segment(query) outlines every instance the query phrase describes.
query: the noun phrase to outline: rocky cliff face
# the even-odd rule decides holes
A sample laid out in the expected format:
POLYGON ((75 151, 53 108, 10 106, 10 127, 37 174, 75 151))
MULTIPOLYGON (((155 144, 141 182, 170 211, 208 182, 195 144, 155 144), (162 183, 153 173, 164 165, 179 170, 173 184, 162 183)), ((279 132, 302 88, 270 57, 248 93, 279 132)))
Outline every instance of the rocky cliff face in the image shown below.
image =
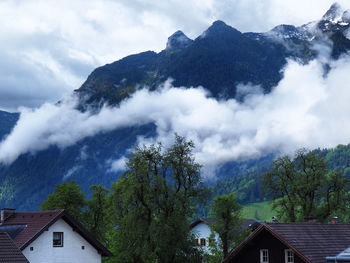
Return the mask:
POLYGON ((139 88, 146 87, 153 89, 169 78, 173 79, 174 86, 202 86, 210 91, 213 96, 219 98, 235 98, 237 83, 250 83, 262 86, 265 92, 269 92, 273 86, 277 84, 282 76, 280 72, 284 66, 287 58, 296 59, 305 63, 317 56, 318 50, 314 49, 315 44, 326 44, 331 46, 333 58, 337 58, 343 53, 350 49, 350 41, 347 37, 349 26, 349 12, 342 10, 338 4, 333 4, 320 21, 312 22, 299 27, 291 25, 280 25, 265 33, 242 33, 220 21, 216 21, 204 32, 194 40, 189 39, 182 31, 178 31, 169 37, 165 50, 157 54, 150 51, 130 56, 123 59, 96 69, 90 75, 86 81, 76 92, 81 98, 81 108, 85 109, 90 106, 97 108, 104 103, 114 105, 127 98, 139 88))

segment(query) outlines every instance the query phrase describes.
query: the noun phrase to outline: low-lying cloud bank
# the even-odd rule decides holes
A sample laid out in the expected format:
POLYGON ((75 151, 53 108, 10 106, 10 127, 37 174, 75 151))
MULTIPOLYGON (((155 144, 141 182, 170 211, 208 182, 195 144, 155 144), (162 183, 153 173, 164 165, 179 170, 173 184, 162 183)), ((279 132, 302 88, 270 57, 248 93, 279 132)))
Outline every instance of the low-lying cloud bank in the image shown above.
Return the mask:
POLYGON ((96 115, 88 112, 82 113, 74 109, 76 101, 72 98, 64 100, 61 105, 47 104, 34 110, 22 108, 20 119, 10 135, 0 143, 0 162, 6 164, 12 163, 21 153, 40 151, 52 145, 66 147, 88 136, 122 127, 127 127, 154 122, 157 127, 157 138, 139 141, 140 144, 161 141, 168 146, 173 140, 175 132, 194 141, 196 146, 195 152, 197 161, 203 164, 207 170, 211 171, 221 164, 231 160, 258 157, 272 152, 289 153, 300 147, 330 147, 350 142, 350 74, 350 57, 346 56, 332 63, 330 72, 325 77, 322 63, 316 60, 305 66, 291 60, 285 68, 284 78, 270 94, 262 94, 258 87, 244 86, 238 88, 245 96, 242 104, 233 99, 219 101, 210 97, 204 88, 174 88, 169 81, 153 93, 145 89, 136 92, 131 98, 115 108, 105 107, 96 115), (249 95, 244 94, 244 89, 255 91, 249 95))

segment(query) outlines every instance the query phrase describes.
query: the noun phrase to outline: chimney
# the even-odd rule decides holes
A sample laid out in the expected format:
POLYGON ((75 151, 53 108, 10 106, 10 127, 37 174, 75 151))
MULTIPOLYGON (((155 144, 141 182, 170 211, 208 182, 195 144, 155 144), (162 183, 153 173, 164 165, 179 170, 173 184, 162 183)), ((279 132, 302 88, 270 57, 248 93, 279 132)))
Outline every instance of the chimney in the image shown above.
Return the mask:
POLYGON ((0 222, 2 223, 8 218, 12 215, 15 214, 16 210, 17 209, 7 208, 3 208, 1 209, 0 222))
POLYGON ((331 224, 337 224, 338 217, 336 216, 334 216, 331 220, 331 224))
POLYGON ((278 219, 277 216, 272 216, 272 222, 274 223, 278 223, 278 219))

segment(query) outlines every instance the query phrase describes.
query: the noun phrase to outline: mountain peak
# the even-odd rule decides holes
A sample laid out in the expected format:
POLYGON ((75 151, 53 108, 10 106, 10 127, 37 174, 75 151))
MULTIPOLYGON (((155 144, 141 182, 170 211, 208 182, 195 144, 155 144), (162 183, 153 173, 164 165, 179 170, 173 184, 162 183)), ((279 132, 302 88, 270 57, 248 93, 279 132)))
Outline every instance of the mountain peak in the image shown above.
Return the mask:
POLYGON ((342 17, 342 21, 345 22, 350 22, 350 10, 346 10, 343 14, 342 17))
POLYGON ((240 34, 240 32, 234 28, 228 25, 224 22, 220 20, 216 20, 218 21, 213 22, 213 24, 199 37, 202 38, 210 36, 214 36, 215 37, 219 35, 227 34, 238 33, 240 34))
POLYGON ((235 29, 228 25, 224 22, 220 20, 216 20, 218 21, 214 21, 212 25, 209 27, 207 31, 211 32, 215 31, 216 32, 226 31, 228 29, 232 29, 236 30, 235 29))
POLYGON ((223 27, 221 26, 227 27, 228 25, 224 22, 220 20, 216 20, 218 21, 214 21, 211 27, 223 27))
POLYGON ((185 35, 182 31, 179 30, 177 31, 169 37, 166 46, 166 50, 169 51, 180 50, 190 45, 193 41, 185 35))
POLYGON ((341 5, 336 2, 334 3, 333 3, 329 9, 322 18, 324 20, 328 20, 334 22, 341 19, 344 11, 341 6, 341 5))

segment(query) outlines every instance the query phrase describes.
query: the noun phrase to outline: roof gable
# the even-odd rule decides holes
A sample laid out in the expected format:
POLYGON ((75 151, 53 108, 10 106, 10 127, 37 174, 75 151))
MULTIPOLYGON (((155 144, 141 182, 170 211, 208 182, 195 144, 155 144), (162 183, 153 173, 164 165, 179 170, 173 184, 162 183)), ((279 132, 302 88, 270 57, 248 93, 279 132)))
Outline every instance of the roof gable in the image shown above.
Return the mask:
POLYGON ((19 225, 25 225, 24 229, 14 237, 14 241, 21 250, 22 250, 27 246, 52 224, 57 221, 58 218, 63 214, 64 210, 53 210, 55 211, 31 212, 17 212, 13 214, 3 222, 2 226, 19 225))
POLYGON ((350 243, 350 224, 321 224, 299 223, 264 223, 257 228, 256 231, 245 240, 234 250, 230 254, 222 263, 228 263, 235 256, 249 243, 263 231, 268 231, 283 244, 291 249, 302 259, 306 262, 315 263, 324 263, 326 256, 334 256, 349 247, 350 243))
POLYGON ((51 210, 53 211, 31 212, 17 212, 12 215, 8 218, 5 221, 2 225, 3 227, 7 227, 15 225, 25 225, 22 231, 21 231, 14 237, 14 241, 21 250, 25 249, 26 247, 42 234, 42 232, 48 229, 52 225, 59 219, 62 219, 66 222, 77 232, 84 238, 104 256, 112 256, 112 253, 108 250, 94 237, 76 220, 71 216, 64 210, 51 210))

